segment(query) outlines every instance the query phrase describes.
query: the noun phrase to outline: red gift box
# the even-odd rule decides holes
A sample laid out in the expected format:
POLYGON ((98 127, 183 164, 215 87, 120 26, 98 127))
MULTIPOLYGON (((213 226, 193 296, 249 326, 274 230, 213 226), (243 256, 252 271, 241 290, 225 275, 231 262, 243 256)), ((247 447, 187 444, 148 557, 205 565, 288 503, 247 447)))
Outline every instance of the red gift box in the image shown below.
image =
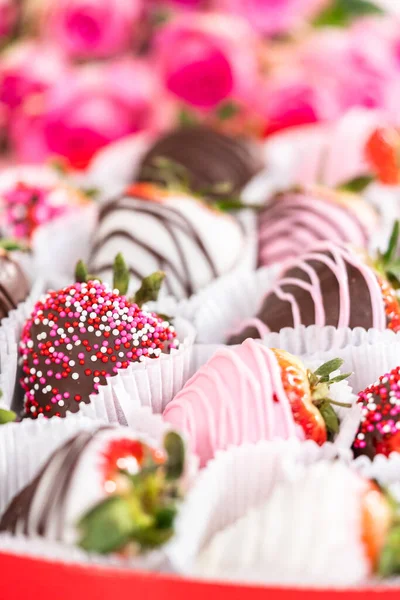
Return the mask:
POLYGON ((282 589, 209 583, 152 573, 123 571, 109 568, 91 567, 46 561, 28 557, 12 555, 0 552, 0 600, 25 600, 29 599, 52 600, 130 600, 134 599, 147 600, 228 600, 284 600, 288 599, 307 600, 360 600, 377 599, 384 594, 385 600, 398 600, 400 589, 359 588, 355 590, 332 590, 282 589))

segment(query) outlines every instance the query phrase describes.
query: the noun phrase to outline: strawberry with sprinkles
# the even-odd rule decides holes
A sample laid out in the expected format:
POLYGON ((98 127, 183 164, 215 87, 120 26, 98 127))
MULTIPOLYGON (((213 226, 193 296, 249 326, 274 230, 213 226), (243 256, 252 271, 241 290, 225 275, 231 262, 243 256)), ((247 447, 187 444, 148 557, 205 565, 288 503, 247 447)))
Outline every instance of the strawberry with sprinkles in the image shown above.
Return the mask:
POLYGON ((126 369, 131 363, 157 358, 164 352, 179 345, 174 327, 160 316, 142 309, 141 304, 153 298, 160 288, 164 274, 156 273, 145 279, 133 302, 124 295, 128 288, 129 275, 122 257, 118 255, 115 262, 114 275, 114 289, 88 275, 82 262, 77 269, 77 283, 58 291, 52 291, 37 303, 23 330, 20 348, 22 371, 21 385, 25 393, 23 416, 35 419, 40 415, 65 417, 67 412, 77 412, 82 402, 89 403, 91 394, 96 393, 99 387, 105 384, 107 379, 117 374, 120 369, 126 369))

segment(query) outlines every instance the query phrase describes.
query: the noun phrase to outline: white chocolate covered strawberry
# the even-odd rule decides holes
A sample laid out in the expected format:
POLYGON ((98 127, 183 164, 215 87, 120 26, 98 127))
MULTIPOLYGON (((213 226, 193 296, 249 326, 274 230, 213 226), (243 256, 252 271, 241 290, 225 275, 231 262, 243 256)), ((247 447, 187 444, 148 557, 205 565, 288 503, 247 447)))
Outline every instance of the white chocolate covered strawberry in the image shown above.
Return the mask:
POLYGON ((196 570, 206 577, 218 577, 257 582, 269 582, 347 586, 362 582, 370 575, 379 572, 388 576, 399 569, 399 550, 395 543, 398 532, 396 509, 392 500, 381 491, 376 484, 362 477, 340 462, 326 462, 322 461, 307 468, 294 479, 278 484, 265 504, 250 511, 239 520, 215 536, 200 555, 196 570))

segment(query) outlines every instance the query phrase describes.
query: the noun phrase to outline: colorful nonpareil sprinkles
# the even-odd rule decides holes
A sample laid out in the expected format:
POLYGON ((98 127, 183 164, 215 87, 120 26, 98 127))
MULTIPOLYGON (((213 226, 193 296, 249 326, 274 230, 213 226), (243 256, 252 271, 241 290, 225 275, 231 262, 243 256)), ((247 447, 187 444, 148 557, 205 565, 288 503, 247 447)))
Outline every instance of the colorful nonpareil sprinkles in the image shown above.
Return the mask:
POLYGON ((179 345, 174 328, 155 314, 143 310, 126 298, 99 281, 91 281, 87 283, 77 283, 59 291, 51 292, 38 302, 24 328, 20 345, 22 368, 21 386, 25 392, 24 415, 35 419, 41 414, 48 416, 65 416, 67 411, 78 412, 80 402, 89 403, 89 395, 93 393, 120 369, 126 369, 130 363, 160 356, 162 352, 179 345))
POLYGON ((391 372, 381 376, 377 382, 367 388, 358 394, 358 401, 362 406, 362 412, 361 423, 353 447, 358 454, 363 453, 373 455, 378 453, 389 455, 391 451, 395 449, 393 446, 393 436, 399 434, 400 430, 400 367, 396 367, 391 372))

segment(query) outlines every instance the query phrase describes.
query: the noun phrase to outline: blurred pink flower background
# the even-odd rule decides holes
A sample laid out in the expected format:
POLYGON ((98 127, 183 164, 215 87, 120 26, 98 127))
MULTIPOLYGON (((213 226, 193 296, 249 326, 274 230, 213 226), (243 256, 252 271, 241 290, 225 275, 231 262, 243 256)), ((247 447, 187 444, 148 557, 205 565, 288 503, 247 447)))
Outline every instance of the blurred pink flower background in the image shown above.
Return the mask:
POLYGON ((4 152, 15 160, 36 163, 59 157, 74 169, 84 169, 101 149, 113 142, 139 132, 152 134, 174 126, 184 119, 193 122, 202 121, 235 133, 241 132, 262 137, 299 126, 334 122, 353 107, 383 111, 392 122, 397 122, 397 92, 400 88, 400 27, 397 18, 388 14, 346 15, 346 23, 330 22, 329 9, 340 0, 128 0, 0 0, 0 40, 4 42, 0 62, 0 133, 4 152))

